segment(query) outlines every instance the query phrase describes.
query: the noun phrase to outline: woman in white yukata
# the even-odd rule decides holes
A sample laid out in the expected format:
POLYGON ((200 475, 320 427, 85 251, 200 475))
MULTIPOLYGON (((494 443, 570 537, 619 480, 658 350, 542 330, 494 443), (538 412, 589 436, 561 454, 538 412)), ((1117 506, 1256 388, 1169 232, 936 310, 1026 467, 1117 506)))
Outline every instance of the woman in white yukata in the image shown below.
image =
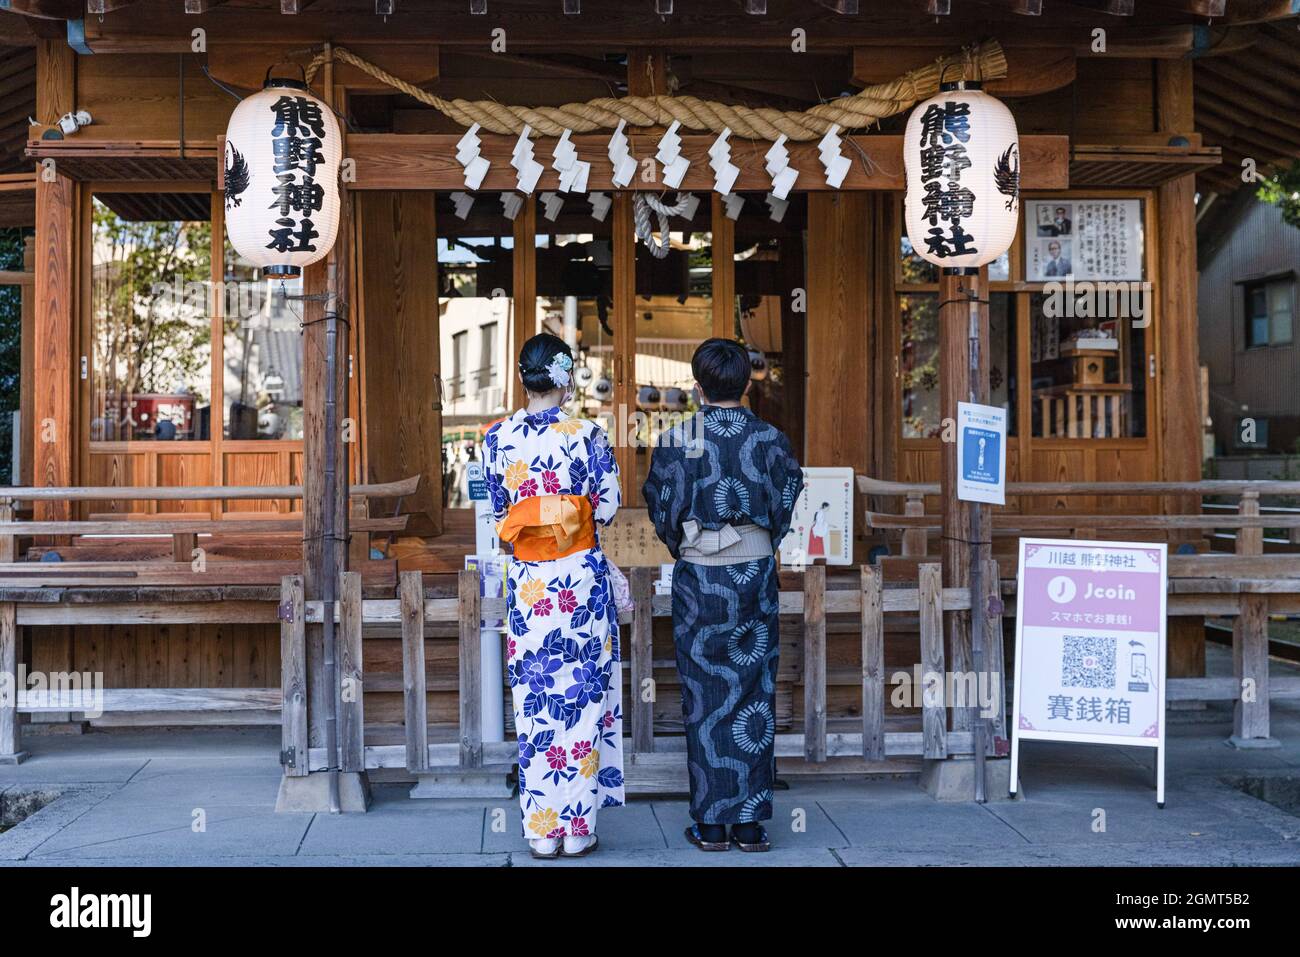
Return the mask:
POLYGON ((486 476, 501 539, 514 547, 507 578, 508 668, 519 749, 519 787, 524 833, 535 857, 582 856, 597 848, 595 825, 599 809, 623 805, 621 681, 618 627, 610 568, 600 548, 597 526, 609 524, 621 504, 618 470, 604 431, 593 421, 572 418, 560 408, 571 396, 572 352, 562 339, 543 333, 523 344, 518 367, 528 399, 526 407, 490 428, 485 439, 486 476))

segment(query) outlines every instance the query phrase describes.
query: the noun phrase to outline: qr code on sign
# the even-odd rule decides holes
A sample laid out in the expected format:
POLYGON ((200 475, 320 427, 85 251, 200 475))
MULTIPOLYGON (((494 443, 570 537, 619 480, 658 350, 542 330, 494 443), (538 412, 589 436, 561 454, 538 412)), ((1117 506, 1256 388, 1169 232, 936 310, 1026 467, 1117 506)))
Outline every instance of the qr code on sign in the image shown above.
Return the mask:
POLYGON ((1114 688, 1116 679, 1116 638, 1110 637, 1063 635, 1062 687, 1100 688, 1114 688))

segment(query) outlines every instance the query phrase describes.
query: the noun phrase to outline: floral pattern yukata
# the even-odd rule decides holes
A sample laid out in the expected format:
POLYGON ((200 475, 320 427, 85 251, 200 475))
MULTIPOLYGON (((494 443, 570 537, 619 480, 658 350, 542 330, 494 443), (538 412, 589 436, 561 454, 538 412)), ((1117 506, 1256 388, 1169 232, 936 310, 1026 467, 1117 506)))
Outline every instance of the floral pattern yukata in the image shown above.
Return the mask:
MULTIPOLYGON (((618 624, 606 559, 598 546, 550 561, 529 562, 511 559, 507 578, 508 670, 519 749, 518 772, 524 836, 530 839, 594 834, 597 810, 623 804, 621 681, 618 624)), ((596 526, 609 524, 620 506, 618 469, 604 432, 595 422, 571 418, 558 407, 537 413, 518 412, 493 426, 485 437, 486 480, 497 521, 505 517, 513 503, 538 495, 585 495, 590 502, 596 526)))
POLYGON ((690 817, 703 824, 751 823, 771 819, 774 770, 775 700, 779 631, 779 594, 776 557, 712 567, 680 560, 684 523, 695 520, 703 530, 752 524, 769 530, 774 550, 789 531, 794 507, 804 480, 785 434, 744 408, 705 407, 692 421, 662 435, 642 492, 657 533, 676 559, 672 584, 673 633, 681 682, 691 794, 690 817))

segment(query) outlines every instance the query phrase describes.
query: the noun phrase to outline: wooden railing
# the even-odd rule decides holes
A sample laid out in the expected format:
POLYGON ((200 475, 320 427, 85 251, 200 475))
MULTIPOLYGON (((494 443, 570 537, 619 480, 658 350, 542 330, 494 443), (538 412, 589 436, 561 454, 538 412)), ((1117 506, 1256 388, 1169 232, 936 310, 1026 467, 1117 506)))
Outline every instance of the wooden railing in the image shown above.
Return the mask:
MULTIPOLYGON (((31 565, 20 562, 19 539, 42 537, 65 539, 81 536, 129 537, 133 538, 166 537, 172 540, 172 561, 189 564, 194 558, 199 536, 238 536, 303 532, 303 518, 190 519, 186 518, 131 518, 54 521, 18 521, 14 502, 46 500, 78 502, 111 500, 134 501, 292 500, 303 498, 302 485, 287 486, 87 487, 0 487, 0 583, 18 577, 30 586, 42 584, 84 584, 105 579, 143 576, 156 584, 182 583, 155 563, 97 562, 63 561, 34 570, 31 565)), ((399 514, 401 500, 414 494, 419 486, 419 475, 397 482, 355 486, 349 490, 351 500, 349 529, 361 533, 353 538, 351 558, 355 564, 368 560, 370 533, 396 534, 406 529, 410 516, 399 514), (369 502, 374 499, 397 499, 397 507, 389 517, 369 517, 369 502)), ((246 577, 257 570, 244 561, 239 574, 246 577)), ((278 580, 282 573, 272 571, 271 581, 278 580)))
MULTIPOLYGON (((942 613, 970 608, 969 590, 942 587, 938 564, 921 566, 916 587, 885 587, 878 568, 864 566, 854 587, 827 587, 825 566, 812 566, 802 573, 802 590, 780 592, 780 614, 803 617, 804 720, 802 732, 776 735, 777 757, 801 757, 814 765, 849 755, 876 762, 899 756, 938 758, 973 752, 973 734, 948 730, 942 613), (861 619, 862 675, 862 731, 829 732, 827 716, 826 615, 855 614, 861 619), (929 686, 916 690, 922 704, 918 731, 886 730, 884 642, 886 615, 920 616, 918 659, 929 686)), ((482 623, 506 618, 504 598, 481 598, 478 572, 459 572, 457 598, 426 598, 419 572, 401 572, 396 599, 363 599, 355 572, 342 576, 339 611, 341 675, 364 684, 362 631, 369 625, 401 626, 405 743, 366 745, 362 694, 354 694, 342 704, 338 766, 344 770, 405 768, 413 773, 481 772, 485 767, 507 771, 517 758, 516 742, 484 742, 480 708, 482 623), (424 642, 427 624, 456 622, 459 636, 459 712, 456 742, 429 743, 424 642)), ((632 568, 628 576, 634 604, 621 635, 630 705, 624 751, 628 787, 635 791, 683 790, 686 784, 683 737, 655 735, 652 645, 653 619, 671 617, 671 599, 653 594, 653 568, 632 568)), ((305 624, 321 620, 323 604, 303 600, 301 578, 294 576, 282 583, 283 751, 294 758, 286 773, 299 775, 328 767, 326 750, 308 745, 305 624)), ((994 690, 990 754, 1006 739, 1000 642, 995 642, 988 666, 993 678, 980 685, 994 690)), ((990 589, 996 588, 997 575, 989 575, 990 589)))
MULTIPOLYGON (((994 537, 1057 532, 1078 539, 1120 538, 1128 531, 1185 539, 1188 532, 1235 529, 1234 553, 1170 554, 1168 560, 1169 589, 1168 616, 1217 616, 1233 618, 1233 678, 1179 678, 1167 682, 1167 700, 1221 700, 1234 702, 1234 739, 1242 743, 1270 738, 1270 698, 1300 696, 1300 677, 1269 678, 1268 621, 1271 614, 1300 614, 1300 554, 1263 554, 1264 528, 1300 528, 1300 513, 1261 514, 1261 495, 1300 495, 1300 482, 1209 480, 1192 482, 1143 482, 1007 483, 1007 496, 1192 497, 1237 497, 1236 513, 1141 515, 1089 514, 1019 514, 992 509, 994 537)), ((905 498, 905 514, 867 512, 869 527, 901 532, 901 559, 885 559, 886 566, 925 561, 927 533, 941 528, 942 516, 924 514, 924 495, 939 495, 940 485, 886 482, 859 475, 858 488, 863 495, 905 498)), ((1015 594, 1013 569, 1002 587, 1003 594, 1015 594)))
MULTIPOLYGON (((277 622, 276 591, 266 598, 250 597, 262 583, 278 583, 287 569, 301 569, 301 561, 205 561, 194 564, 199 536, 233 539, 265 533, 303 533, 303 519, 165 519, 65 521, 15 521, 14 501, 53 500, 269 500, 302 498, 302 486, 204 487, 114 487, 98 488, 0 487, 0 675, 17 675, 21 626, 57 626, 210 624, 265 625, 277 622), (171 561, 22 561, 23 539, 51 537, 67 539, 81 536, 170 537, 171 561), (65 589, 77 590, 77 601, 64 601, 65 589)), ((145 688, 79 689, 25 693, 23 706, 18 708, 15 680, 0 688, 0 762, 22 756, 19 714, 71 715, 104 712, 143 714, 199 713, 227 717, 243 712, 269 712, 280 708, 280 691, 274 688, 145 688)), ((370 499, 400 500, 418 490, 419 476, 398 482, 353 487, 351 529, 361 532, 352 541, 352 564, 390 567, 391 563, 368 562, 370 532, 401 532, 408 516, 367 517, 370 499)), ((63 669, 76 671, 71 661, 63 669)))

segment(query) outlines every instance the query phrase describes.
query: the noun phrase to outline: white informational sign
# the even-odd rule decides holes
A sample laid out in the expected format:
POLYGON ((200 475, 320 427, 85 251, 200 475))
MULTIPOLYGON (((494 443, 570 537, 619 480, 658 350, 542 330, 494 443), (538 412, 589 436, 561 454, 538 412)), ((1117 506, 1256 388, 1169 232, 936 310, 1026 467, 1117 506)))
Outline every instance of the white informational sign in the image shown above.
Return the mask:
POLYGON ((1004 408, 963 402, 958 402, 957 454, 957 495, 960 500, 1005 505, 1005 486, 1007 413, 1004 408))
POLYGON ((1090 198, 1072 198, 1025 201, 1026 279, 1032 282, 1072 279, 1076 280, 1139 281, 1143 279, 1144 240, 1141 199, 1090 198))
POLYGON ((1165 699, 1167 552, 1164 543, 1020 539, 1017 603, 1014 699, 1012 712, 1011 793, 1018 789, 1019 741, 1048 740, 1156 748, 1157 805, 1164 806, 1165 699))
POLYGON ((465 465, 466 492, 474 507, 476 520, 475 524, 476 536, 475 553, 481 556, 500 554, 500 544, 496 529, 496 522, 486 484, 483 463, 476 461, 470 461, 465 465))
POLYGON ((814 564, 819 561, 834 565, 852 565, 853 539, 854 470, 850 467, 803 467, 804 487, 795 505, 790 532, 779 546, 781 564, 792 565, 814 564))

